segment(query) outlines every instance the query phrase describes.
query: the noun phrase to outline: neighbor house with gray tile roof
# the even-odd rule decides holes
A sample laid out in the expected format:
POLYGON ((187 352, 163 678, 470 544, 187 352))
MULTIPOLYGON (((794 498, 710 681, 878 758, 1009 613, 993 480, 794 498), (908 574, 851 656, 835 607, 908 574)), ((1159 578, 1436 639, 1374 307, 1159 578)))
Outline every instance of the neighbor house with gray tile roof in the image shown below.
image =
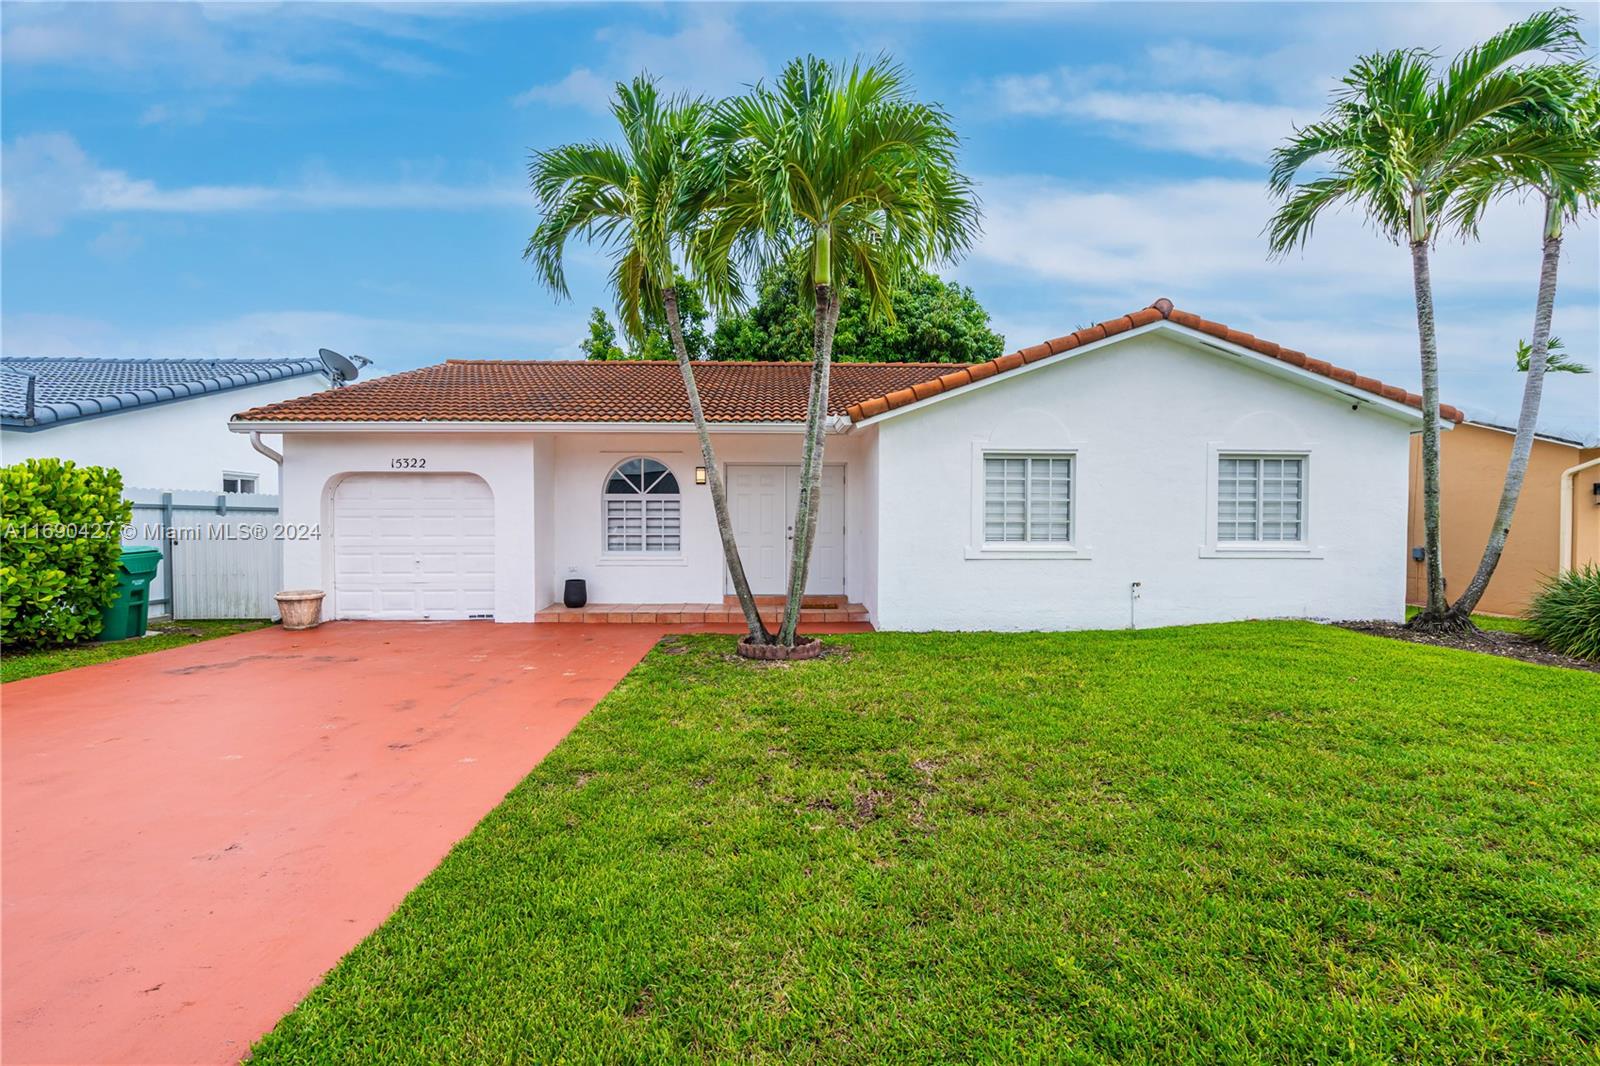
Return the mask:
POLYGON ((27 458, 54 457, 120 469, 126 487, 198 490, 212 492, 277 492, 277 467, 242 438, 228 431, 228 417, 240 408, 298 398, 328 386, 319 359, 133 359, 8 356, 0 359, 0 451, 6 464, 27 458))

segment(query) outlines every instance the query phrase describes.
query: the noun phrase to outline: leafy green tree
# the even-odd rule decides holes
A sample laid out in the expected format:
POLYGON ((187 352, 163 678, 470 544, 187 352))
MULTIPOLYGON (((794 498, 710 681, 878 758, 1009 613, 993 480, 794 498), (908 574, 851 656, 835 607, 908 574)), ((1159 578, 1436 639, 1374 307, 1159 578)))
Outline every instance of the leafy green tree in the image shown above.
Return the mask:
POLYGON ((1572 53, 1582 46, 1576 16, 1564 9, 1537 13, 1459 54, 1443 73, 1434 73, 1432 52, 1398 50, 1361 57, 1345 76, 1322 120, 1300 129, 1271 155, 1270 188, 1284 202, 1267 225, 1271 250, 1280 255, 1307 243, 1322 212, 1339 204, 1355 205, 1381 235, 1410 247, 1417 318, 1423 397, 1422 466, 1428 605, 1411 623, 1419 628, 1454 628, 1445 596, 1440 541, 1438 352, 1430 270, 1430 250, 1450 221, 1451 204, 1483 173, 1500 169, 1551 168, 1579 181, 1586 161, 1528 129, 1527 116, 1531 110, 1559 108, 1548 80, 1524 60, 1572 53))
POLYGON ((804 264, 799 294, 813 304, 812 364, 787 597, 778 643, 793 647, 815 536, 830 370, 841 310, 843 271, 853 268, 871 315, 893 319, 893 293, 912 272, 953 259, 968 248, 979 229, 979 208, 970 180, 956 166, 959 140, 944 109, 915 100, 902 69, 886 59, 839 69, 811 55, 790 62, 776 81, 720 104, 710 130, 722 149, 708 161, 719 191, 698 242, 699 279, 716 287, 712 299, 724 297, 737 273, 732 267, 741 256, 755 262, 804 264))
POLYGON ((617 344, 617 332, 603 309, 599 307, 593 307, 590 314, 588 335, 578 346, 588 361, 607 361, 626 359, 627 353, 617 344))
MULTIPOLYGON (((1003 354, 1004 338, 990 328, 989 315, 970 289, 926 271, 914 271, 891 293, 892 316, 873 314, 870 302, 862 297, 859 280, 847 266, 840 284, 840 314, 833 350, 835 362, 980 362, 1003 354)), ((749 361, 765 360, 796 361, 812 358, 813 311, 802 298, 800 272, 786 265, 769 265, 759 276, 756 302, 747 310, 720 316, 711 342, 711 359, 749 361)))
POLYGON ((679 260, 716 190, 706 170, 708 103, 697 98, 663 97, 652 80, 641 75, 630 84, 617 84, 612 113, 623 137, 620 144, 584 142, 536 152, 529 164, 530 183, 541 210, 541 218, 524 251, 541 281, 559 297, 569 296, 563 265, 567 243, 574 238, 597 243, 609 252, 612 261, 611 286, 624 333, 635 346, 645 344, 653 322, 664 322, 681 374, 701 450, 727 566, 753 641, 765 642, 768 638, 741 562, 733 533, 724 484, 707 425, 680 316, 679 260))
MULTIPOLYGON (((681 334, 686 352, 691 360, 701 360, 709 357, 712 345, 711 316, 699 285, 680 275, 676 283, 681 334)), ((675 359, 671 330, 664 318, 652 315, 647 317, 647 333, 641 342, 634 348, 629 357, 650 360, 675 359)))
MULTIPOLYGON (((578 345, 588 360, 671 360, 676 358, 671 329, 663 317, 652 313, 645 315, 646 334, 629 349, 624 349, 618 342, 617 332, 603 309, 595 306, 591 312, 588 337, 578 345)), ((692 361, 707 358, 712 343, 709 328, 710 316, 698 287, 680 276, 677 281, 681 326, 685 347, 692 361)))

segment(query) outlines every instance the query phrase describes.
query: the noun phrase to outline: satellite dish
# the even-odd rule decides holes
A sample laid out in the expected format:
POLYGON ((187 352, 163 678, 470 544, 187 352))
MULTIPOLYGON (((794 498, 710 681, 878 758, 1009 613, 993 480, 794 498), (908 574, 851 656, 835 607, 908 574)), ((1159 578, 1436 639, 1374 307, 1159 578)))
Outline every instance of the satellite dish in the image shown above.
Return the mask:
POLYGON ((329 376, 333 387, 338 388, 358 377, 361 368, 370 364, 371 360, 359 355, 346 357, 331 349, 321 348, 318 354, 329 376))

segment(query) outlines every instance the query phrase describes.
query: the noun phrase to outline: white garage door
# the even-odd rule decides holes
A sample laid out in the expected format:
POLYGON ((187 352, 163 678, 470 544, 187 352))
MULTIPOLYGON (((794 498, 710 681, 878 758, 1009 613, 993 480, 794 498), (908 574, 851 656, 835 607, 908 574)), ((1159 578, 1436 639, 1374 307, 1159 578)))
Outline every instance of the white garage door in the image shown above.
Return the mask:
POLYGON ((349 619, 450 619, 493 618, 494 609, 494 557, 493 498, 487 483, 472 474, 405 474, 350 475, 336 487, 333 510, 336 601, 337 616, 349 619))

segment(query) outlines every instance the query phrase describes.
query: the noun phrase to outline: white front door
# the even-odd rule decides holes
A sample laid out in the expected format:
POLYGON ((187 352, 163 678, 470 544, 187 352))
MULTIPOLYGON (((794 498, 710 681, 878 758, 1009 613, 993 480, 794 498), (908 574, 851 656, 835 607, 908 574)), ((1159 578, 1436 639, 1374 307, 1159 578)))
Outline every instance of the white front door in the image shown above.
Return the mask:
MULTIPOLYGON (((731 465, 728 469, 729 509, 740 556, 753 592, 758 595, 782 595, 786 588, 800 475, 799 466, 755 465, 731 465)), ((845 592, 844 569, 844 466, 824 464, 821 480, 821 503, 806 590, 807 595, 839 595, 845 592)))
POLYGON ((481 478, 468 474, 352 474, 337 485, 332 503, 335 603, 339 619, 461 619, 494 617, 494 556, 493 493, 481 478))

